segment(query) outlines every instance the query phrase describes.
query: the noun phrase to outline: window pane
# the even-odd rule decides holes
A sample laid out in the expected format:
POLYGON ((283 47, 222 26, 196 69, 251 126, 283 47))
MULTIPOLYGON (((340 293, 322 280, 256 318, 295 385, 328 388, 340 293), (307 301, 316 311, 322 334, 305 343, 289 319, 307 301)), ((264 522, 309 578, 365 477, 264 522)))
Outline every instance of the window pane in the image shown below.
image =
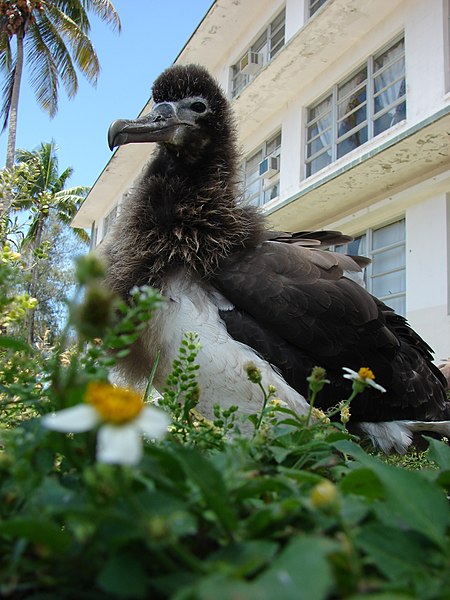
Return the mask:
POLYGON ((308 123, 320 116, 331 114, 332 102, 332 97, 331 95, 326 98, 315 105, 309 108, 308 115, 308 123))
POLYGON ((391 308, 398 314, 404 316, 406 315, 406 302, 405 295, 394 297, 389 297, 382 300, 391 308))
POLYGON ((337 157, 339 158, 366 142, 368 138, 367 127, 363 127, 363 128, 351 135, 340 143, 338 144, 337 151, 337 157))
POLYGON ((265 156, 267 156, 275 152, 281 145, 281 132, 278 134, 273 138, 271 140, 267 142, 265 156))
POLYGON ((405 271, 404 269, 400 271, 387 274, 372 278, 372 293, 378 298, 405 291, 405 271))
POLYGON ((309 0, 309 13, 311 17, 321 6, 327 2, 327 0, 309 0))
POLYGON ((284 27, 281 29, 272 36, 270 40, 270 58, 273 58, 276 53, 283 47, 284 43, 284 38, 285 32, 284 27))
POLYGON ((251 49, 254 52, 261 52, 265 46, 266 48, 267 46, 267 31, 265 31, 252 46, 251 49))
POLYGON ((399 57, 404 56, 404 41, 405 40, 401 39, 391 47, 375 57, 374 60, 374 70, 375 74, 379 70, 388 65, 399 58, 399 57))
MULTIPOLYGON (((313 164, 321 151, 325 151, 334 160, 339 159, 377 135, 393 126, 406 118, 406 98, 404 44, 403 38, 378 54, 368 58, 360 69, 350 77, 334 86, 325 99, 309 107, 306 128, 306 153, 307 171, 311 174, 318 170, 319 164, 313 164)), ((310 8, 315 4, 314 0, 310 0, 310 8)), ((320 159, 329 163, 327 156, 320 159)))
POLYGON ((339 101, 345 98, 361 94, 361 88, 363 88, 365 94, 365 85, 367 77, 367 68, 365 67, 343 83, 339 85, 338 90, 338 99, 339 101))
POLYGON ((365 104, 360 108, 353 112, 348 116, 338 122, 338 137, 340 137, 366 121, 367 115, 367 109, 365 104))
POLYGON ((323 131, 321 135, 314 138, 308 145, 307 150, 307 154, 308 158, 314 155, 323 149, 328 148, 327 153, 331 156, 331 148, 329 148, 329 144, 332 142, 328 142, 328 138, 332 139, 331 138, 331 129, 323 131))
POLYGON ((372 272, 374 275, 400 268, 403 268, 405 264, 405 246, 403 245, 375 254, 373 258, 372 268, 372 272))
POLYGON ((331 155, 324 151, 324 153, 315 158, 307 164, 307 176, 310 176, 331 163, 331 155))
POLYGON ((279 181, 272 186, 268 189, 264 191, 263 200, 264 203, 269 202, 269 201, 274 199, 279 196, 279 181))
POLYGON ((376 230, 373 232, 372 245, 373 250, 379 249, 403 240, 405 239, 405 221, 401 220, 376 230))

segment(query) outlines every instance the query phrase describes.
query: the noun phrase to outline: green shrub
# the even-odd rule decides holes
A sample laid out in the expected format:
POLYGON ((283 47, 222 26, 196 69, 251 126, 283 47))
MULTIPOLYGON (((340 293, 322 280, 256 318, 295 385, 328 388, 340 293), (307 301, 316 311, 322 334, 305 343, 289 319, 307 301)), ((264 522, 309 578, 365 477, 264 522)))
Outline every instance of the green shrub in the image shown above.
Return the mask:
MULTIPOLYGON (((300 418, 275 399, 276 390, 266 388, 250 364, 245 375, 261 388, 264 407, 261 414, 250 416, 254 434, 242 436, 237 408, 216 409, 213 423, 194 412, 198 396, 196 355, 200 341, 191 333, 182 342, 159 407, 153 406, 149 386, 144 407, 170 414, 171 423, 167 435, 158 441, 144 441, 142 458, 127 464, 108 464, 98 447, 102 420, 73 434, 50 430, 42 424, 54 422, 47 415, 75 408, 116 418, 117 431, 142 413, 139 400, 118 388, 113 393, 106 379, 118 355, 123 357, 161 300, 153 289, 136 290, 128 307, 100 287, 101 269, 89 259, 78 264, 78 276, 83 285, 71 308, 66 340, 71 327, 78 329, 78 345, 68 349, 64 344, 52 349, 33 349, 4 333, 0 347, 2 427, 0 431, 0 596, 5 598, 42 600, 59 599, 148 598, 182 600, 322 600, 338 598, 384 600, 449 599, 450 579, 449 509, 447 495, 450 484, 450 448, 442 441, 431 440, 424 469, 410 470, 389 463, 365 452, 345 429, 347 401, 334 409, 344 422, 334 423, 312 406, 311 414, 300 418), (130 401, 124 409, 122 399, 130 401)), ((310 378, 311 402, 326 382, 324 372, 314 371, 310 378)))

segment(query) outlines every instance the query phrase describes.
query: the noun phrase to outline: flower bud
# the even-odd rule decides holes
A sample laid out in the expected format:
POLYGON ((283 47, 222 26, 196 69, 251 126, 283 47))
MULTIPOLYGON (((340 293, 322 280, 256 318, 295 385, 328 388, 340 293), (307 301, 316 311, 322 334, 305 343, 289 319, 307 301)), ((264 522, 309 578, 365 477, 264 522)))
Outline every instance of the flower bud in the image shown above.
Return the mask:
POLYGON ((328 509, 332 508, 335 504, 337 499, 337 490, 336 486, 332 482, 328 480, 324 480, 316 485, 312 490, 310 494, 310 500, 311 504, 314 508, 321 509, 328 509))
POLYGON ((254 363, 248 362, 244 367, 247 374, 248 379, 253 383, 257 384, 261 383, 262 379, 262 375, 260 370, 254 363))

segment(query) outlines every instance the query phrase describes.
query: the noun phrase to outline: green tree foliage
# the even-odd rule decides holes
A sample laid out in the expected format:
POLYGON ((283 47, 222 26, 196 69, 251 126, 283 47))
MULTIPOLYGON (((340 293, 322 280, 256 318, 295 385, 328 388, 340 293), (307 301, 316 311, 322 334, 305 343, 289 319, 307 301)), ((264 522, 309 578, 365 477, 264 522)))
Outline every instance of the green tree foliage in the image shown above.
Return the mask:
MULTIPOLYGON (((30 216, 28 227, 21 242, 21 249, 27 258, 30 274, 28 293, 39 300, 40 336, 44 334, 47 325, 51 328, 56 327, 58 301, 60 308, 63 295, 60 283, 67 284, 62 275, 67 272, 67 265, 64 265, 64 247, 58 247, 58 241, 62 241, 65 227, 67 241, 72 237, 67 234, 68 227, 84 199, 89 188, 79 186, 65 189, 65 186, 73 171, 71 167, 64 169, 60 174, 55 143, 43 143, 34 151, 18 150, 17 159, 24 172, 32 175, 32 180, 17 191, 12 207, 14 211, 27 211, 30 216), (61 268, 61 278, 56 272, 61 268)), ((31 310, 28 319, 28 341, 33 344, 36 340, 35 310, 31 310)), ((90 239, 84 229, 73 228, 72 235, 85 245, 90 239)), ((21 174, 19 182, 24 178, 21 174)))

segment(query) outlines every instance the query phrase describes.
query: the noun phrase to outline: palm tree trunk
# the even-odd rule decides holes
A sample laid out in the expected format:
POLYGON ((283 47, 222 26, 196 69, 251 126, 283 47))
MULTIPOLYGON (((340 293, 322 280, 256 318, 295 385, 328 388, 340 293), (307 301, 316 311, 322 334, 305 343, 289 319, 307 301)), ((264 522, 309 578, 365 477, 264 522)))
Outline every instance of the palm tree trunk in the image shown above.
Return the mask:
MULTIPOLYGON (((24 51, 24 30, 22 29, 16 33, 17 46, 16 61, 14 79, 8 123, 8 136, 5 168, 9 169, 13 168, 16 148, 17 118, 21 82, 23 69, 24 51)), ((12 201, 12 194, 7 194, 0 206, 0 218, 3 222, 3 216, 7 218, 12 201)))
POLYGON ((24 46, 24 30, 18 31, 16 36, 17 46, 15 71, 10 110, 9 116, 7 149, 6 160, 6 168, 11 168, 14 164, 14 159, 16 147, 17 119, 18 107, 22 74, 23 70, 24 46))
MULTIPOLYGON (((38 282, 38 278, 39 260, 36 260, 31 270, 31 279, 29 287, 29 292, 30 296, 35 298, 37 294, 38 282)), ((31 255, 33 258, 34 251, 41 245, 44 226, 44 219, 40 216, 37 225, 35 239, 31 249, 31 255)), ((29 310, 28 317, 28 339, 30 346, 35 342, 35 308, 29 310)))

